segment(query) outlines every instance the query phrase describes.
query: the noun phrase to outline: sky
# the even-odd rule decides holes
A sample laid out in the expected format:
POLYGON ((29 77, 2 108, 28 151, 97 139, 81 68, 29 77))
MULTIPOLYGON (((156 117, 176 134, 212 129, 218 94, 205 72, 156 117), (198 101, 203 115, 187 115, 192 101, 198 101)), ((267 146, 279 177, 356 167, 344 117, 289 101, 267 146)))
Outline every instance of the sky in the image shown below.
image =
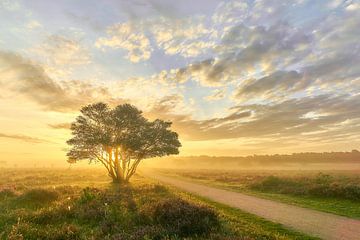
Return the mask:
POLYGON ((142 110, 145 116, 151 119, 159 118, 173 122, 172 129, 178 132, 183 146, 180 150, 180 155, 203 155, 228 156, 301 152, 346 151, 360 148, 360 1, 352 0, 317 1, 307 0, 282 1, 268 0, 241 1, 193 0, 172 1, 168 0, 77 0, 48 1, 44 0, 0 0, 0 162, 6 161, 8 165, 27 166, 62 165, 66 164, 67 139, 71 137, 69 127, 83 105, 102 101, 112 105, 130 103, 142 110))

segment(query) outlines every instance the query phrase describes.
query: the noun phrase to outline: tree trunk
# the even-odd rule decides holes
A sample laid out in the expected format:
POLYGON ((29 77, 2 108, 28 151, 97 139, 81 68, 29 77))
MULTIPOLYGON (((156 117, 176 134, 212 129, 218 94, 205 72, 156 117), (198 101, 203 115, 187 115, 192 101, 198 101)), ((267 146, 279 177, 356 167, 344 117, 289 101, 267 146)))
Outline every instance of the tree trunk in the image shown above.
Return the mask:
POLYGON ((113 179, 112 177, 113 183, 120 184, 126 183, 129 182, 125 180, 125 179, 117 177, 114 177, 113 179))
POLYGON ((128 181, 129 180, 125 179, 124 174, 123 176, 122 170, 121 168, 118 168, 114 169, 115 171, 116 172, 114 177, 113 178, 113 182, 118 184, 127 183, 128 181))

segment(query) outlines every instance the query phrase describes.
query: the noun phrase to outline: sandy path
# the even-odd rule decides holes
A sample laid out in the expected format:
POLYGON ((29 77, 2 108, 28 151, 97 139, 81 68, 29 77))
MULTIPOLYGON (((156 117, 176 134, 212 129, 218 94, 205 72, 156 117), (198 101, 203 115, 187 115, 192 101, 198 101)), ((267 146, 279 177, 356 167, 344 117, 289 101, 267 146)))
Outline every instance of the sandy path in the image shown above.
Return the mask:
POLYGON ((232 207, 237 208, 264 218, 274 222, 280 223, 288 227, 310 235, 319 237, 328 240, 360 240, 360 220, 356 220, 344 217, 309 209, 299 207, 273 201, 259 198, 240 193, 230 191, 207 186, 156 174, 142 173, 161 182, 169 184, 186 191, 232 207))

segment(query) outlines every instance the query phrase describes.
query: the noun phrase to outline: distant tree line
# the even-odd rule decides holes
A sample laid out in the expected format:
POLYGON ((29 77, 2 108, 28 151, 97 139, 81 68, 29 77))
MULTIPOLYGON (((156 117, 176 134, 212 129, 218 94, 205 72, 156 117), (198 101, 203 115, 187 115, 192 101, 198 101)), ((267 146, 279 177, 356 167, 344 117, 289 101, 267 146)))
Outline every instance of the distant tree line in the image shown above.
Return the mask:
POLYGON ((211 166, 246 166, 259 165, 263 166, 280 165, 286 165, 299 164, 303 165, 310 164, 321 164, 358 163, 360 164, 360 151, 356 150, 352 150, 351 152, 326 152, 320 153, 310 152, 287 154, 261 155, 237 156, 233 157, 225 156, 209 156, 205 155, 197 156, 175 157, 170 157, 170 161, 175 165, 182 166, 192 165, 211 166))

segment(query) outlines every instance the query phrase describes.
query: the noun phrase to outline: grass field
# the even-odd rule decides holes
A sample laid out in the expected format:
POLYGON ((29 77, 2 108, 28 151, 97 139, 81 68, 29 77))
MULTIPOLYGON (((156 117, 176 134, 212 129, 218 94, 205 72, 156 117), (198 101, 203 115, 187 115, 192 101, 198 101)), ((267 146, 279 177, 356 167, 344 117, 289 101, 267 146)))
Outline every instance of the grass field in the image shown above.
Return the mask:
POLYGON ((353 218, 360 219, 360 176, 359 171, 328 171, 324 172, 314 171, 257 171, 253 170, 249 171, 194 170, 168 170, 159 170, 161 173, 177 177, 188 179, 205 184, 253 195, 286 203, 332 213, 353 218))
POLYGON ((102 170, 6 170, 2 169, 0 177, 0 239, 285 239, 314 239, 299 233, 286 229, 280 225, 270 222, 250 214, 179 191, 173 188, 157 184, 150 180, 137 175, 129 185, 114 185, 102 170))

